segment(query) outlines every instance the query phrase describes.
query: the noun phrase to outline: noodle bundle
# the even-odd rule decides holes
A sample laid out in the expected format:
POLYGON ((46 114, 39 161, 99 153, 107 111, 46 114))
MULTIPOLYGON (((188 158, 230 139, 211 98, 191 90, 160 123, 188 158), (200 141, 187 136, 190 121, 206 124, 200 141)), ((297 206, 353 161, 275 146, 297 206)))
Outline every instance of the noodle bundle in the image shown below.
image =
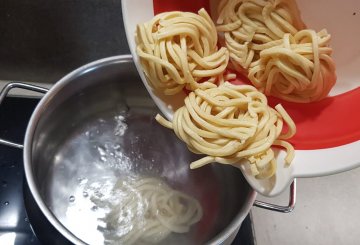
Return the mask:
POLYGON ((244 69, 248 69, 251 63, 259 59, 259 53, 275 43, 281 43, 281 40, 285 33, 289 33, 293 35, 299 30, 304 28, 304 24, 301 20, 299 11, 294 0, 222 0, 218 7, 217 31, 224 34, 224 42, 230 53, 230 57, 234 68, 240 72, 244 72, 244 69))
POLYGON ((329 46, 330 36, 325 29, 317 33, 312 30, 302 30, 293 35, 285 34, 281 43, 260 52, 260 59, 250 65, 248 77, 251 81, 259 90, 267 95, 271 95, 286 100, 301 103, 305 103, 320 100, 326 97, 336 82, 335 65, 331 57, 332 50, 329 46))
POLYGON ((218 38, 215 26, 207 12, 202 8, 197 14, 186 12, 166 12, 155 16, 151 21, 138 25, 136 35, 137 51, 142 67, 151 86, 167 95, 172 95, 180 92, 185 88, 192 91, 199 88, 203 89, 216 87, 215 83, 221 83, 224 79, 223 74, 227 66, 229 58, 229 51, 225 48, 218 49, 217 44, 218 38))
POLYGON ((189 231, 191 226, 199 221, 202 217, 203 212, 199 202, 195 199, 179 191, 173 189, 158 178, 142 177, 125 181, 118 181, 113 191, 119 193, 121 197, 116 204, 107 201, 99 200, 92 200, 99 206, 107 206, 111 211, 102 219, 105 223, 107 227, 98 227, 104 232, 105 242, 113 244, 156 244, 162 241, 171 233, 184 233, 189 231))
POLYGON ((287 151, 285 162, 290 164, 294 156, 294 149, 290 143, 283 141, 294 135, 296 130, 295 124, 280 104, 273 109, 267 105, 267 97, 252 86, 246 85, 233 85, 226 82, 216 88, 211 88, 204 90, 198 89, 190 93, 185 100, 185 105, 177 110, 174 115, 173 121, 169 122, 159 115, 156 116, 157 121, 164 126, 174 130, 175 134, 188 145, 189 150, 197 154, 205 154, 206 156, 196 161, 191 163, 190 167, 194 169, 205 165, 214 162, 225 164, 238 164, 245 158, 250 164, 252 172, 257 178, 267 178, 273 176, 276 170, 276 162, 272 146, 276 145, 284 147, 287 151), (287 132, 283 133, 283 127, 284 121, 288 127, 287 132))

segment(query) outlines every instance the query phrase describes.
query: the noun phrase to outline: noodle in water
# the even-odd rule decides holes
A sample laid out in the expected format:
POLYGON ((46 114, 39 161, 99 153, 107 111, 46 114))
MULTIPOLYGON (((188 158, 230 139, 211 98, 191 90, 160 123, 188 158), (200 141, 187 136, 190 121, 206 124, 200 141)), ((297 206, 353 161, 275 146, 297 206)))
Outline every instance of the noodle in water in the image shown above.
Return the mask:
POLYGON ((133 179, 118 181, 113 190, 120 197, 117 203, 112 203, 106 200, 91 199, 100 207, 108 207, 111 211, 102 219, 106 226, 98 228, 104 232, 105 242, 111 244, 156 244, 164 240, 172 233, 185 233, 189 231, 191 226, 196 223, 202 218, 203 212, 200 203, 192 197, 179 191, 173 189, 160 179, 148 177, 140 177, 133 179))

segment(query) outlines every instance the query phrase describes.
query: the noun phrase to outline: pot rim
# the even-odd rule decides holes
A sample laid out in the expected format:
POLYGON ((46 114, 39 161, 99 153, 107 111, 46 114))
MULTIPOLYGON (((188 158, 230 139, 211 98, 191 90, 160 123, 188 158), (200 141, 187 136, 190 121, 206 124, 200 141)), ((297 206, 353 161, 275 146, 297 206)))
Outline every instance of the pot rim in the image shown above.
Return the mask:
MULTIPOLYGON (((36 203, 49 222, 67 239, 72 243, 77 244, 82 244, 86 245, 87 244, 77 237, 60 222, 50 210, 42 199, 35 182, 35 178, 33 174, 31 161, 32 151, 32 142, 37 125, 48 104, 56 97, 63 87, 70 82, 73 78, 85 73, 89 72, 94 69, 105 65, 109 63, 124 63, 133 62, 132 56, 128 54, 124 55, 113 56, 97 60, 79 67, 62 78, 50 89, 40 101, 32 114, 27 127, 25 135, 23 155, 25 175, 27 183, 36 203)), ((246 203, 238 213, 228 227, 207 243, 209 244, 221 244, 238 229, 253 205, 256 197, 256 193, 249 185, 249 192, 246 203)))

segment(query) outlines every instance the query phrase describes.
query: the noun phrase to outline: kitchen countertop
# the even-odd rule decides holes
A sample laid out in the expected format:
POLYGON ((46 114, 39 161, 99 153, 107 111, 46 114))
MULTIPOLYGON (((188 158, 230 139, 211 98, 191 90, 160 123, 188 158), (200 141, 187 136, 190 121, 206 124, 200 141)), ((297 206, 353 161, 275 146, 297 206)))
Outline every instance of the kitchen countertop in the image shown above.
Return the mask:
MULTIPOLYGON (((341 244, 359 244, 360 235, 359 230, 360 218, 360 189, 359 184, 360 168, 330 176, 298 179, 297 184, 297 203, 293 212, 286 214, 273 212, 257 208, 253 208, 251 212, 254 224, 256 245, 293 245, 314 244, 318 245, 341 244)), ((280 204, 286 205, 288 201, 288 191, 286 191, 278 197, 272 198, 263 198, 259 197, 258 199, 280 204)))

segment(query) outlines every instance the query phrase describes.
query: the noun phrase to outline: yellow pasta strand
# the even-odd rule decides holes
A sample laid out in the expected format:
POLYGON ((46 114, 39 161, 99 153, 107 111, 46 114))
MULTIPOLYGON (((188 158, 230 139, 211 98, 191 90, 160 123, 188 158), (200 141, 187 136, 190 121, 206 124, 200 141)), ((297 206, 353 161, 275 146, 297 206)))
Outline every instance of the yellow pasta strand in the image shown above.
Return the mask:
POLYGON ((271 95, 285 100, 300 103, 306 103, 320 100, 326 97, 336 82, 335 65, 331 57, 332 49, 329 48, 330 36, 325 29, 317 33, 312 30, 302 30, 293 35, 289 34, 285 34, 281 43, 260 52, 260 59, 250 65, 248 76, 252 83, 261 91, 267 95, 271 95))
POLYGON ((223 34, 225 46, 229 49, 231 62, 236 70, 247 75, 254 86, 267 95, 271 95, 285 100, 300 103, 306 103, 320 100, 326 97, 336 82, 335 65, 331 57, 332 50, 329 46, 330 36, 325 29, 317 33, 312 30, 307 30, 301 20, 300 15, 294 0, 223 0, 219 5, 218 13, 217 30, 223 34))
POLYGON ((197 14, 186 12, 168 12, 157 15, 150 21, 137 26, 136 40, 137 46, 137 53, 140 58, 140 62, 150 84, 154 88, 162 91, 167 95, 172 95, 180 92, 185 88, 192 91, 199 88, 204 89, 216 87, 215 83, 222 83, 227 77, 223 78, 223 74, 227 66, 229 58, 229 51, 225 48, 217 48, 218 37, 215 26, 207 12, 202 8, 197 14))
POLYGON ((291 144, 284 141, 294 135, 296 131, 295 124, 281 105, 277 105, 274 110, 268 106, 266 97, 253 86, 245 85, 234 85, 226 82, 216 88, 211 88, 204 90, 198 89, 190 93, 185 100, 185 105, 176 111, 172 122, 168 121, 158 114, 155 119, 164 126, 173 129, 175 133, 180 139, 186 143, 190 151, 199 154, 205 154, 206 156, 196 161, 191 163, 190 167, 194 169, 205 165, 214 162, 225 164, 237 164, 243 159, 247 159, 251 166, 253 174, 260 178, 267 178, 272 176, 276 170, 276 162, 272 146, 277 145, 285 148, 287 152, 286 163, 290 164, 294 156, 294 150, 291 144), (288 126, 288 131, 283 134, 282 129, 284 121, 288 126))
POLYGON ((230 58, 235 69, 241 72, 249 68, 251 63, 259 59, 259 55, 260 51, 270 47, 279 42, 271 42, 281 39, 285 33, 295 34, 299 30, 304 28, 304 24, 301 20, 297 6, 294 0, 222 0, 219 5, 218 12, 217 27, 217 31, 223 33, 224 42, 230 53, 230 58))

